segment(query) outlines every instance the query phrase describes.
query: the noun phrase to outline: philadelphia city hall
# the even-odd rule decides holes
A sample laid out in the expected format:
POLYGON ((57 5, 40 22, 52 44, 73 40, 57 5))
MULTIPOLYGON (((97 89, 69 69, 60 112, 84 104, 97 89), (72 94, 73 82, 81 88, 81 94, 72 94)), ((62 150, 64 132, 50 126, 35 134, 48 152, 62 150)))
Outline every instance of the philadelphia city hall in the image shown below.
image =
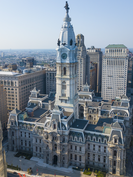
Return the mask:
POLYGON ((88 84, 84 85, 81 91, 77 92, 77 50, 74 31, 71 23, 71 19, 69 16, 69 7, 66 1, 65 10, 66 8, 66 13, 57 44, 57 53, 56 66, 57 70, 56 75, 56 94, 54 99, 51 92, 49 95, 45 94, 40 94, 40 91, 35 88, 32 90, 25 111, 21 111, 16 109, 10 112, 8 123, 8 128, 9 150, 18 152, 19 151, 31 153, 35 157, 42 158, 44 162, 50 165, 56 165, 59 167, 63 167, 76 166, 84 168, 88 167, 92 167, 106 171, 112 174, 123 175, 126 170, 125 166, 126 158, 126 149, 129 145, 130 139, 130 129, 131 119, 129 99, 124 95, 118 98, 111 103, 100 100, 93 100, 94 94, 89 88, 88 84), (81 106, 83 111, 81 112, 81 106))

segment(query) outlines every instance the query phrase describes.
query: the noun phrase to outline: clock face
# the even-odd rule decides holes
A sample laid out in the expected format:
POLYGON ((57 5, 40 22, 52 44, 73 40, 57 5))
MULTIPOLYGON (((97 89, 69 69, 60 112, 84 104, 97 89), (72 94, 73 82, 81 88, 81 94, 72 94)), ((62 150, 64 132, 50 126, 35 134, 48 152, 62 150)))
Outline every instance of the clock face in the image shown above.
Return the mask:
POLYGON ((61 56, 62 59, 66 59, 67 58, 67 54, 65 53, 64 52, 61 56))

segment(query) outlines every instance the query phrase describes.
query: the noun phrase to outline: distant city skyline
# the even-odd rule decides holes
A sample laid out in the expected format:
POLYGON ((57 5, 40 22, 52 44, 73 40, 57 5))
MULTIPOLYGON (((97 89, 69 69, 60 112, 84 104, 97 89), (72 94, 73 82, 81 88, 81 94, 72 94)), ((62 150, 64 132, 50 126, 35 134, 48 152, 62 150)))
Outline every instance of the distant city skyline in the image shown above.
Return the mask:
MULTIPOLYGON (((21 1, 13 0, 7 0, 5 1, 1 1, 0 22, 1 20, 0 37, 0 50, 7 49, 55 49, 57 45, 57 41, 59 36, 59 32, 63 23, 63 19, 65 16, 65 1, 60 0, 56 1, 49 0, 49 1, 39 0, 41 1, 33 0, 25 0, 21 1)), ((132 45, 133 37, 132 30, 133 26, 132 21, 132 14, 133 0, 116 0, 109 1, 103 0, 102 1, 96 0, 97 1, 84 0, 83 2, 74 0, 72 1, 69 0, 68 3, 70 7, 70 16, 72 20, 71 22, 74 27, 75 35, 79 34, 83 34, 85 38, 85 44, 87 48, 93 46, 97 47, 104 48, 109 44, 124 44, 128 48, 133 48, 133 43, 132 45)))

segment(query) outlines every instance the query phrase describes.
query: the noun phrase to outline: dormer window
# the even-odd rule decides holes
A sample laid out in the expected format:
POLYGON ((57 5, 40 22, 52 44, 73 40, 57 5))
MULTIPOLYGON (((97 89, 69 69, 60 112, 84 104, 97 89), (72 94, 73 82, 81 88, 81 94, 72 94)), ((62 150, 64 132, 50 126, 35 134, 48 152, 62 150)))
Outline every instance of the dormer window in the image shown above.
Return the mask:
POLYGON ((90 136, 88 136, 88 140, 90 140, 90 136))
POLYGON ((115 143, 117 143, 117 139, 115 137, 114 142, 115 143))
POLYGON ((77 137, 75 137, 74 140, 77 141, 77 137))
POLYGON ((80 136, 79 141, 82 142, 82 138, 80 136))
POLYGON ((104 142, 105 143, 108 141, 105 139, 104 142))

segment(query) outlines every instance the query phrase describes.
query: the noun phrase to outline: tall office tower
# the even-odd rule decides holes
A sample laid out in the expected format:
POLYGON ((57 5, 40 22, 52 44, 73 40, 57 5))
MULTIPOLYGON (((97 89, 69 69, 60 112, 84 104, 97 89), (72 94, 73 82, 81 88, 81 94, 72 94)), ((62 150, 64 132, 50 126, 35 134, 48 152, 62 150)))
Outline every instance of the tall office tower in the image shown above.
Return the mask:
POLYGON ((75 36, 74 32, 73 27, 70 22, 72 20, 71 19, 68 14, 69 8, 67 2, 65 7, 66 9, 66 16, 65 16, 63 25, 61 29, 60 36, 57 44, 58 46, 56 50, 57 50, 57 54, 56 67, 57 71, 56 76, 56 94, 55 105, 58 105, 64 108, 66 110, 64 111, 74 112, 74 115, 77 116, 78 111, 77 106, 78 108, 78 103, 77 84, 77 53, 76 48, 75 36))
POLYGON ((6 90, 7 96, 7 108, 9 112, 15 108, 22 110, 26 107, 29 95, 30 95, 30 91, 35 87, 40 90, 42 94, 44 91, 44 86, 45 70, 32 70, 31 73, 24 72, 26 73, 24 74, 20 74, 13 72, 8 72, 0 71, 0 82, 6 90))
POLYGON ((7 177, 7 171, 6 158, 5 151, 2 150, 2 145, 3 135, 2 131, 1 122, 0 123, 0 177, 7 177))
MULTIPOLYGON (((100 48, 95 48, 93 45, 92 47, 87 49, 87 57, 88 57, 90 62, 93 64, 97 64, 96 67, 96 85, 92 88, 95 92, 96 93, 100 93, 101 91, 102 74, 102 52, 100 48)), ((90 84, 91 85, 92 85, 91 81, 90 84)))
POLYGON ((110 100, 123 95, 126 95, 127 85, 127 77, 128 63, 127 48, 125 45, 121 44, 115 44, 111 45, 108 45, 105 49, 105 54, 103 58, 102 75, 102 95, 103 99, 105 99, 110 100))
POLYGON ((132 55, 131 57, 129 53, 128 63, 128 67, 127 78, 127 96, 130 97, 131 97, 131 93, 132 79, 132 70, 133 72, 132 67, 132 62, 133 58, 132 55))
POLYGON ((54 68, 50 67, 46 69, 46 94, 48 94, 52 91, 56 92, 56 69, 54 68))
POLYGON ((96 91, 97 81, 97 63, 90 62, 90 89, 96 91))
POLYGON ((80 90, 81 90, 86 81, 86 48, 84 44, 84 36, 82 34, 78 34, 76 37, 77 53, 78 66, 77 69, 77 89, 80 90))
POLYGON ((7 122, 8 122, 7 109, 7 105, 6 94, 6 90, 2 87, 4 86, 0 84, 0 119, 2 126, 3 129, 6 128, 7 122))

